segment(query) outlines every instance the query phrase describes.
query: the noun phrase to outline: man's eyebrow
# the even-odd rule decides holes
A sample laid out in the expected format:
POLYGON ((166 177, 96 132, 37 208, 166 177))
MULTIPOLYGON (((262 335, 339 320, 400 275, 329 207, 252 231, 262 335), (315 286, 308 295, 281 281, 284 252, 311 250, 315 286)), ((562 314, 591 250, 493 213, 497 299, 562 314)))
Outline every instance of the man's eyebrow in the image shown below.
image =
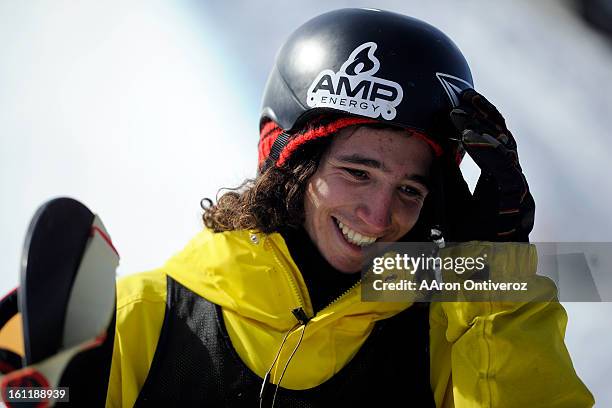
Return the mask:
POLYGON ((380 161, 370 158, 357 154, 347 155, 338 157, 339 160, 342 161, 354 164, 358 164, 373 168, 380 169, 384 171, 388 171, 383 165, 380 161))
POLYGON ((429 177, 418 174, 413 174, 411 175, 407 175, 407 179, 412 180, 421 184, 427 188, 429 191, 431 188, 431 181, 429 177))
MULTIPOLYGON (((380 169, 384 172, 390 171, 378 160, 366 157, 359 154, 350 154, 352 155, 339 156, 338 160, 349 163, 362 165, 373 168, 380 169)), ((406 174, 406 179, 414 181, 419 183, 429 189, 431 184, 430 178, 424 175, 416 174, 406 174)))

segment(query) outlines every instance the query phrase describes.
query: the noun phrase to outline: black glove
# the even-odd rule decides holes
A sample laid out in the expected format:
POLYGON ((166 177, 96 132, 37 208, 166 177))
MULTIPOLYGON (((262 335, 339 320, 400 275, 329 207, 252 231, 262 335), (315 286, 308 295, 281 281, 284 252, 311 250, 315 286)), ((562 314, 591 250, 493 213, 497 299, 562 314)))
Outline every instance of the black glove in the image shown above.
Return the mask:
MULTIPOLYGON (((468 198, 460 216, 462 233, 457 235, 463 240, 509 241, 526 242, 534 224, 535 204, 519 162, 515 139, 507 128, 504 119, 497 109, 483 96, 471 88, 461 92, 459 105, 450 112, 451 121, 459 132, 461 143, 467 152, 481 169, 481 174, 472 197, 468 198)), ((454 176, 462 179, 446 192, 457 195, 464 200, 466 184, 459 172, 456 168, 454 176)))

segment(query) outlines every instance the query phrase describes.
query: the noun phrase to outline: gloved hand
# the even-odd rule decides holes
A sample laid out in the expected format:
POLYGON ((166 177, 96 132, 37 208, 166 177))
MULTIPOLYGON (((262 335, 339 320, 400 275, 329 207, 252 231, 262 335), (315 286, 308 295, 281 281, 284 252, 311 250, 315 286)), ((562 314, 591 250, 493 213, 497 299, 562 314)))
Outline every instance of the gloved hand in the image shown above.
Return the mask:
MULTIPOLYGON (((471 88, 461 92, 459 105, 450 112, 451 121, 460 134, 461 143, 467 152, 481 169, 481 174, 472 197, 468 199, 468 208, 463 208, 462 233, 458 235, 464 240, 509 241, 528 242, 528 236, 533 227, 535 210, 535 204, 519 162, 515 139, 506 126, 504 119, 497 109, 483 96, 471 88)), ((465 184, 458 170, 456 171, 461 180, 465 184)))

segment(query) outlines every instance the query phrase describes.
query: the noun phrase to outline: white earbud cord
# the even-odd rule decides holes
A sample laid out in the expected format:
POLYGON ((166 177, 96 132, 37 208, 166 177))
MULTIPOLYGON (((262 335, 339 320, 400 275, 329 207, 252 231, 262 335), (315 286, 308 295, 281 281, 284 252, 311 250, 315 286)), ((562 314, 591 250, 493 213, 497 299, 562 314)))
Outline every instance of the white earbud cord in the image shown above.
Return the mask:
MULTIPOLYGON (((267 371, 263 379, 262 386, 260 392, 260 405, 259 403, 260 408, 263 408, 263 400, 265 387, 269 381, 270 376, 271 372, 279 357, 281 353, 283 347, 287 339, 289 334, 299 326, 299 324, 297 324, 288 330, 284 336, 280 346, 272 363, 270 367, 267 371)), ((282 375, 281 378, 282 380, 282 375)), ((276 391, 275 394, 276 396, 276 391)))
POLYGON ((300 345, 304 335, 306 327, 305 323, 302 328, 302 332, 301 334, 298 342, 286 363, 284 367, 278 382, 276 386, 272 402, 271 408, 274 408, 275 399, 282 380, 290 362, 297 351, 300 345))

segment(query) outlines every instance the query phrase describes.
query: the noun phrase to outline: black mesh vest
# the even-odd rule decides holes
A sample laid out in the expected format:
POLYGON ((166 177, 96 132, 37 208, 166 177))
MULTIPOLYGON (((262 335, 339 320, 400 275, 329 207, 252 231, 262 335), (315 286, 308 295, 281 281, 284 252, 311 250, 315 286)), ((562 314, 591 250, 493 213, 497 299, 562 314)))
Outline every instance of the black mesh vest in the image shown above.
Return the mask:
MULTIPOLYGON (((168 405, 173 406, 241 407, 258 407, 262 379, 246 366, 233 348, 225 327, 220 307, 197 295, 168 276, 166 311, 157 347, 148 376, 134 406, 168 405)), ((291 407, 374 406, 391 407, 395 406, 424 408, 435 407, 429 379, 429 331, 428 308, 426 304, 417 304, 391 318, 378 322, 367 340, 349 363, 325 383, 307 390, 291 390, 279 387, 274 407, 291 407)))

